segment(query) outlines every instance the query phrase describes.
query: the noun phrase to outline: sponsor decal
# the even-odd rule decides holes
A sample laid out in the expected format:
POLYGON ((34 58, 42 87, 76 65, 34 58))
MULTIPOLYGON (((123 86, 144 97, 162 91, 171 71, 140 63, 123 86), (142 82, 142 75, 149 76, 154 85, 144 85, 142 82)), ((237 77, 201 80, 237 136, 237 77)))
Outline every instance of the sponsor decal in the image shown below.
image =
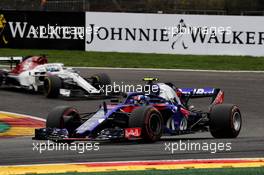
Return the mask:
POLYGON ((4 45, 8 43, 8 39, 7 41, 6 37, 4 33, 6 26, 7 21, 6 20, 3 14, 0 14, 0 46, 1 48, 1 44, 5 44, 4 45))
POLYGON ((230 55, 250 55, 259 56, 264 55, 263 49, 262 48, 264 44, 264 30, 260 27, 263 20, 257 17, 237 16, 236 17, 222 16, 190 15, 148 14, 137 14, 123 13, 122 15, 115 13, 100 13, 86 12, 86 27, 91 28, 91 33, 85 36, 86 38, 86 51, 113 51, 130 52, 153 53, 191 54, 206 54, 221 55, 225 54, 230 55), (243 19, 245 22, 244 24, 236 22, 243 19), (258 23, 260 25, 253 26, 258 23))
POLYGON ((61 39, 72 40, 70 39, 77 40, 83 40, 84 38, 84 27, 63 26, 51 25, 47 24, 46 26, 44 25, 33 25, 27 22, 8 22, 9 27, 11 32, 11 36, 14 38, 18 38, 39 39, 61 39))
POLYGON ((85 30, 84 24, 85 20, 84 17, 84 13, 75 13, 67 12, 69 13, 47 12, 43 13, 39 12, 27 11, 0 11, 0 47, 13 48, 19 48, 54 49, 63 49, 80 50, 84 50, 84 40, 85 32, 89 32, 89 30, 85 30))
POLYGON ((222 104, 224 101, 224 92, 222 91, 220 91, 217 95, 213 103, 211 103, 215 105, 218 104, 222 104))
POLYGON ((99 26, 99 27, 94 24, 89 24, 88 28, 91 28, 91 34, 87 36, 86 44, 92 44, 95 39, 103 41, 105 40, 128 41, 126 42, 133 41, 160 42, 169 42, 172 50, 175 49, 176 44, 180 43, 183 49, 188 49, 190 45, 186 44, 186 40, 190 40, 192 44, 198 43, 203 44, 235 44, 258 45, 263 45, 264 41, 264 32, 244 31, 232 31, 230 26, 226 27, 220 27, 220 29, 213 27, 201 26, 195 27, 189 26, 185 24, 184 19, 180 19, 178 26, 171 29, 167 28, 141 28, 113 27, 99 26))
POLYGON ((199 95, 210 95, 214 94, 215 89, 213 88, 193 88, 195 89, 191 88, 183 88, 178 90, 180 91, 180 92, 184 94, 188 94, 199 95))
POLYGON ((126 128, 125 131, 125 138, 138 137, 142 136, 141 135, 141 128, 126 128))

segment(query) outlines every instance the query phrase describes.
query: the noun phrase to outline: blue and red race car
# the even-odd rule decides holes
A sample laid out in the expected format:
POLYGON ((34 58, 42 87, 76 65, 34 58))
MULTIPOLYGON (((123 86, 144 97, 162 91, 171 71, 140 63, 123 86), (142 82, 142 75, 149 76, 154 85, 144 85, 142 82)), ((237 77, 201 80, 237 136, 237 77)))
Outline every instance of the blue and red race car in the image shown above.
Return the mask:
POLYGON ((86 140, 106 140, 139 139, 149 142, 154 142, 160 139, 164 135, 174 135, 189 134, 204 131, 210 131, 211 135, 216 138, 233 138, 237 137, 241 129, 242 123, 242 118, 238 106, 230 104, 223 104, 224 98, 224 92, 216 88, 177 88, 171 83, 156 83, 154 78, 147 78, 146 80, 150 86, 156 86, 157 91, 147 94, 143 92, 131 93, 127 94, 125 100, 121 103, 115 103, 108 105, 104 102, 95 112, 81 114, 75 109, 71 107, 61 106, 55 108, 48 116, 46 124, 46 128, 36 129, 34 139, 41 140, 65 141, 66 142, 86 140), (212 99, 211 103, 208 106, 210 111, 204 111, 196 109, 188 104, 191 98, 208 97, 212 99))

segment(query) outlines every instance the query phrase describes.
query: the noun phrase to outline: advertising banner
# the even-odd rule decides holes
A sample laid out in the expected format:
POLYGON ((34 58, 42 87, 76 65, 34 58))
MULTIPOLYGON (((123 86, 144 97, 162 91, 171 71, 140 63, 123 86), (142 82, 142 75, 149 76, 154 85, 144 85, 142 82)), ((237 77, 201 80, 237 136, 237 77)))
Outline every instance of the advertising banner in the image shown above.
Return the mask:
POLYGON ((86 51, 103 51, 126 52, 153 53, 185 54, 204 55, 241 55, 264 56, 264 17, 238 16, 192 15, 164 14, 153 14, 111 13, 86 12, 86 34, 85 47, 86 51))
POLYGON ((15 48, 38 49, 58 49, 81 50, 85 49, 84 43, 85 39, 84 35, 85 19, 85 13, 67 12, 44 12, 22 11, 0 11, 0 48, 15 48))

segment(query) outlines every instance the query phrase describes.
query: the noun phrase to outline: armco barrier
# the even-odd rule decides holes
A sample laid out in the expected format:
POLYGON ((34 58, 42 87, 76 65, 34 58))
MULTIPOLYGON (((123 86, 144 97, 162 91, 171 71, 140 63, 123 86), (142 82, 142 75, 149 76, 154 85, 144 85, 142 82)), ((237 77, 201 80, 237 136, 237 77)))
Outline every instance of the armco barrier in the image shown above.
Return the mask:
POLYGON ((43 12, 21 11, 0 11, 0 48, 16 48, 39 49, 59 49, 80 50, 84 50, 84 34, 83 30, 85 25, 85 12, 43 12))

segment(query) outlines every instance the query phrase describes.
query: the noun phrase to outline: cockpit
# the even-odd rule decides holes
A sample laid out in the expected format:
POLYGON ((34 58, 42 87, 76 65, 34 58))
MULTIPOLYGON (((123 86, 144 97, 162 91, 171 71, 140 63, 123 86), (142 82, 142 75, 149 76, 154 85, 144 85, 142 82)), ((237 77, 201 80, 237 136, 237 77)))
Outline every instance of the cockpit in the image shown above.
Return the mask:
POLYGON ((157 84, 159 88, 159 93, 158 95, 163 98, 174 103, 181 104, 180 98, 178 96, 175 89, 174 89, 170 86, 164 83, 159 83, 157 84))
POLYGON ((53 64, 48 64, 44 67, 46 67, 46 71, 49 72, 58 72, 62 70, 62 66, 61 65, 53 64))
POLYGON ((142 93, 133 93, 129 95, 128 96, 125 103, 127 104, 146 105, 153 104, 166 103, 181 104, 180 98, 178 96, 175 90, 175 89, 164 83, 159 83, 157 84, 159 89, 158 92, 148 94, 142 93))

